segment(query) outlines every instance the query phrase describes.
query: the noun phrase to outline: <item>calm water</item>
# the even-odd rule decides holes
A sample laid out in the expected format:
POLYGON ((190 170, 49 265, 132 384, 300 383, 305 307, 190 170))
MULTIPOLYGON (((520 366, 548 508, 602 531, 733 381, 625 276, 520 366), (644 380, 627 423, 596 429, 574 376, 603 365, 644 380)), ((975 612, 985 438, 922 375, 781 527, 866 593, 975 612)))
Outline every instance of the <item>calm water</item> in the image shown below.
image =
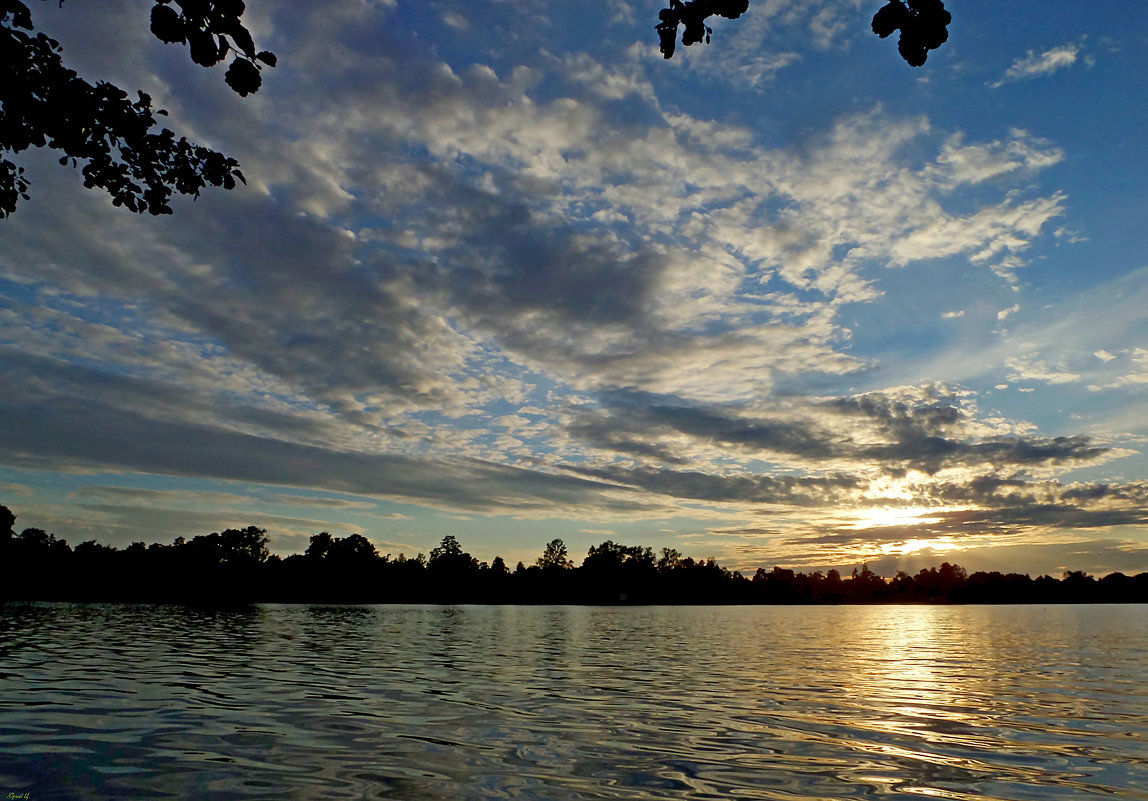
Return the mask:
POLYGON ((230 611, 134 606, 57 605, 0 606, 0 796, 28 792, 30 800, 123 797, 231 798, 566 799, 758 798, 1148 799, 1148 607, 798 607, 794 608, 362 607, 263 606, 230 611))

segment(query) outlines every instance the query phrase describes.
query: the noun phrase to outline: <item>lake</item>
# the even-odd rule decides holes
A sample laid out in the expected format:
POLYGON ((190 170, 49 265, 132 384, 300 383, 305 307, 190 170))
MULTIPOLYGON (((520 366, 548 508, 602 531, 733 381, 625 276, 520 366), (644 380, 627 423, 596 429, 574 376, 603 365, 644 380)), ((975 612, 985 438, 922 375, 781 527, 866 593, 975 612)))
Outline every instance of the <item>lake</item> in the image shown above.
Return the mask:
POLYGON ((257 606, 223 610, 133 605, 11 604, 0 607, 0 797, 26 792, 30 801, 135 797, 225 799, 849 799, 854 798, 1037 799, 1148 798, 1148 606, 858 606, 776 607, 257 606))

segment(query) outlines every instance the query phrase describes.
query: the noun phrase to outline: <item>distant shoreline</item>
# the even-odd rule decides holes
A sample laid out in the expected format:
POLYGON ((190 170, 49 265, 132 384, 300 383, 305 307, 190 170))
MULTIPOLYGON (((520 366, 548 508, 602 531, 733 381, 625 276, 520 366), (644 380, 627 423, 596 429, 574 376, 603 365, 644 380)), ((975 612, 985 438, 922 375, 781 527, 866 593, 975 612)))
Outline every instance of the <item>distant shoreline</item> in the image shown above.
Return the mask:
POLYGON ((39 528, 16 533, 0 530, 0 601, 42 601, 205 605, 265 603, 342 604, 625 605, 713 606, 718 605, 795 605, 988 604, 992 605, 1148 603, 1148 572, 1132 576, 1115 572, 1098 579, 1081 571, 1067 572, 1060 578, 1015 573, 973 572, 950 563, 885 580, 864 566, 845 578, 836 571, 802 573, 779 567, 758 569, 752 577, 727 569, 712 559, 696 560, 673 549, 622 545, 609 540, 590 548, 580 566, 575 567, 561 538, 552 540, 532 567, 519 562, 512 571, 499 556, 487 564, 467 554, 453 536, 446 536, 428 556, 380 556, 368 539, 356 534, 340 538, 325 532, 312 536, 305 554, 269 555, 267 531, 254 526, 176 540, 171 545, 135 543, 123 550, 88 540, 74 547, 39 528))

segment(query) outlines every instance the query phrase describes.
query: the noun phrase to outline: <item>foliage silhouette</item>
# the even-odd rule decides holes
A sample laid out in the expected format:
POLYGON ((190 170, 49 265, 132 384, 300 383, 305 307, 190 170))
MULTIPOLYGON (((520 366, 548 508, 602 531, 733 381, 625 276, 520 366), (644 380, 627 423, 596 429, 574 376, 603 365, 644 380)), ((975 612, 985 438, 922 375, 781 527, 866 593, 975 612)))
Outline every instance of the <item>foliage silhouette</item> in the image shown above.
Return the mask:
POLYGON ((543 552, 535 564, 544 570, 563 569, 572 568, 573 564, 569 558, 567 548, 563 540, 559 538, 555 538, 548 543, 543 552))
MULTIPOLYGON (((951 23, 951 14, 945 10, 942 0, 891 0, 873 16, 872 31, 884 39, 897 30, 901 31, 898 47, 899 53, 911 67, 922 66, 926 61, 928 51, 937 48, 948 40, 947 26, 951 23)), ((735 20, 748 10, 748 0, 670 0, 670 6, 659 11, 659 22, 656 26, 660 42, 660 51, 665 59, 670 59, 675 54, 678 27, 683 24, 682 45, 687 46, 704 41, 709 44, 713 30, 706 25, 707 17, 715 15, 735 20)))
POLYGON ((670 0, 670 6, 658 12, 660 21, 656 27, 660 40, 660 50, 665 59, 670 59, 675 51, 678 25, 684 25, 682 44, 688 46, 703 41, 709 43, 712 31, 704 22, 710 15, 717 15, 729 19, 736 19, 748 10, 748 0, 670 0))
MULTIPOLYGON (((245 180, 235 159, 176 136, 171 130, 157 127, 156 115, 166 115, 162 109, 153 109, 150 96, 141 90, 133 103, 127 92, 107 82, 88 83, 63 64, 59 42, 35 30, 29 6, 20 0, 0 0, 0 134, 0 153, 19 153, 33 146, 62 150, 61 165, 83 163, 82 174, 85 188, 101 188, 111 194, 113 205, 138 213, 169 214, 172 191, 195 197, 208 185, 231 189, 245 180)), ((207 68, 231 57, 224 81, 242 97, 258 90, 261 84, 260 68, 277 64, 274 53, 256 50, 250 33, 240 20, 245 8, 243 0, 173 0, 159 0, 151 12, 150 30, 160 41, 187 45, 193 61, 207 68)), ((7 159, 0 159, 0 219, 14 213, 20 199, 28 199, 29 182, 22 167, 7 159)))
MULTIPOLYGON (((0 0, 0 70, 5 77, 0 86, 0 152, 19 153, 33 146, 62 150, 61 165, 83 163, 84 187, 107 190, 115 206, 156 215, 172 213, 170 199, 173 192, 196 197, 208 185, 232 189, 245 179, 236 160, 180 137, 164 127, 156 130, 156 116, 167 112, 152 108, 150 96, 140 90, 134 102, 125 91, 107 82, 88 83, 63 64, 60 43, 34 28, 30 6, 22 0, 0 0)), ((263 66, 276 67, 277 57, 268 50, 259 51, 241 18, 246 8, 243 0, 158 0, 150 12, 150 30, 162 43, 186 45, 193 62, 207 68, 231 59, 223 80, 243 98, 261 88, 263 66)), ((871 28, 883 39, 900 29, 899 52, 911 66, 924 65, 928 52, 947 41, 951 17, 940 0, 891 0, 874 15, 871 28)), ((682 45, 709 42, 713 31, 705 22, 712 15, 735 20, 748 10, 749 0, 673 0, 659 14, 658 32, 661 52, 667 60, 674 55, 679 26, 683 26, 682 45)), ((0 220, 15 212, 20 199, 28 199, 29 181, 22 167, 7 159, 0 159, 0 220)))
POLYGON ((8 569, 0 586, 0 600, 134 601, 213 604, 256 602, 420 603, 741 604, 936 603, 1148 603, 1148 571, 1132 577, 1117 572, 1098 579, 1076 570, 1058 578, 1012 573, 972 572, 950 563, 885 580, 863 565, 844 580, 837 571, 801 573, 779 567, 758 569, 750 580, 710 559, 696 560, 664 547, 660 560, 649 547, 622 545, 609 540, 590 548, 578 568, 558 555, 566 550, 561 540, 552 540, 534 566, 509 571, 500 556, 488 565, 475 559, 449 534, 427 558, 383 555, 361 534, 335 538, 326 531, 312 536, 305 554, 269 556, 267 531, 253 526, 173 541, 171 545, 135 543, 121 550, 88 540, 71 549, 65 541, 35 527, 13 534, 14 514, 0 505, 0 563, 8 569))
POLYGON ((939 47, 948 40, 947 26, 951 23, 951 15, 940 0, 905 0, 891 0, 877 12, 872 21, 872 31, 882 38, 886 38, 896 30, 901 30, 898 45, 898 51, 908 64, 915 67, 925 65, 928 51, 939 47))
POLYGON ((0 506, 0 543, 6 543, 11 540, 15 533, 13 527, 17 516, 6 506, 0 506))

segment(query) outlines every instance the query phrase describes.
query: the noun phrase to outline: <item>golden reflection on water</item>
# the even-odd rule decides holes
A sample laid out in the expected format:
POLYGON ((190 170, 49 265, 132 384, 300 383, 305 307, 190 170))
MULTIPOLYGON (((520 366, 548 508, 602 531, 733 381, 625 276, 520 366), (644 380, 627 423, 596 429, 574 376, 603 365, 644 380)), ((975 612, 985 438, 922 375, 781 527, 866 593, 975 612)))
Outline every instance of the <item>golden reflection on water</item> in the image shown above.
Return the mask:
POLYGON ((1148 609, 901 607, 670 608, 502 607, 268 607, 220 612, 121 606, 36 605, 0 607, 0 785, 44 799, 201 795, 206 786, 216 798, 624 799, 756 798, 778 800, 924 797, 1010 801, 1148 797, 1148 609))
POLYGON ((936 721, 968 721, 976 718, 976 699, 985 693, 980 672, 969 668, 972 633, 963 628, 960 619, 946 614, 944 607, 922 605, 885 608, 863 629, 867 644, 864 658, 849 661, 852 668, 847 674, 849 693, 866 699, 866 709, 875 714, 869 719, 870 725, 882 729, 899 722, 920 730, 915 721, 925 727, 936 721))
POLYGON ((855 636, 864 640, 845 650, 841 680, 851 725, 870 734, 853 738, 849 747, 902 766, 898 772, 855 773, 852 779, 868 781, 888 792, 902 792, 941 798, 996 798, 988 793, 966 793, 959 788, 972 778, 988 785, 1056 785, 1064 789, 1086 789, 1087 773, 1066 769, 1068 761, 1090 756, 1086 745, 1073 730, 1072 717, 1044 716, 1058 698, 1024 682, 1039 674, 1041 665, 1017 665, 1014 660, 998 659, 1003 643, 989 639, 976 623, 984 618, 965 608, 923 605, 859 609, 855 636), (1018 713, 1016 702, 1028 694, 1032 696, 1031 718, 1018 713), (1009 727, 1013 737, 1000 736, 1009 727))

